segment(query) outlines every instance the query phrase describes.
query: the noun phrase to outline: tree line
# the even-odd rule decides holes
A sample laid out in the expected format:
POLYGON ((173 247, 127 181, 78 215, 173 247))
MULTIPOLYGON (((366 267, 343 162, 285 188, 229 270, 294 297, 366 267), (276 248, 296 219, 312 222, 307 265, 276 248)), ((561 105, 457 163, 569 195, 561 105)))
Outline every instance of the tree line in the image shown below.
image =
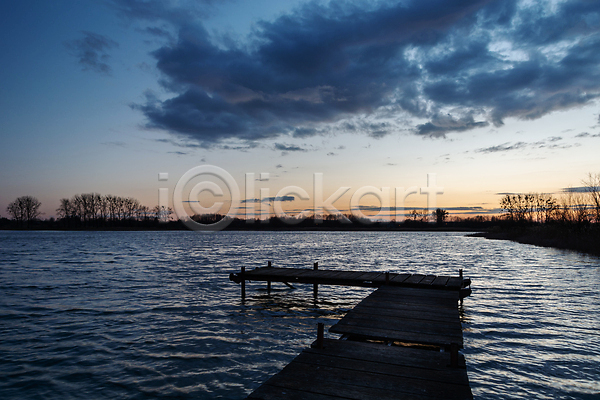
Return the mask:
POLYGON ((505 219, 511 222, 521 224, 530 223, 538 223, 542 224, 551 223, 557 223, 581 225, 592 223, 600 223, 600 174, 589 174, 587 179, 583 181, 584 186, 575 190, 567 190, 557 198, 550 194, 540 193, 516 194, 506 194, 502 199, 500 205, 504 212, 505 219))
MULTIPOLYGON (((59 206, 56 210, 56 214, 63 228, 86 228, 120 226, 130 226, 140 222, 155 223, 160 219, 167 220, 173 211, 164 207, 156 206, 152 209, 142 204, 136 199, 132 197, 124 197, 112 195, 102 195, 98 193, 85 193, 75 195, 70 198, 60 198, 59 206)), ((18 228, 29 228, 39 219, 41 203, 37 198, 30 196, 21 196, 8 205, 7 212, 18 228)), ((49 222, 55 223, 52 217, 49 222)))
POLYGON ((102 195, 98 193, 85 193, 75 195, 70 198, 60 198, 60 206, 56 209, 57 217, 68 223, 81 224, 85 226, 103 226, 108 224, 119 225, 128 222, 157 220, 169 215, 171 211, 157 205, 152 209, 142 204, 136 199, 132 197, 124 197, 112 195, 102 195))

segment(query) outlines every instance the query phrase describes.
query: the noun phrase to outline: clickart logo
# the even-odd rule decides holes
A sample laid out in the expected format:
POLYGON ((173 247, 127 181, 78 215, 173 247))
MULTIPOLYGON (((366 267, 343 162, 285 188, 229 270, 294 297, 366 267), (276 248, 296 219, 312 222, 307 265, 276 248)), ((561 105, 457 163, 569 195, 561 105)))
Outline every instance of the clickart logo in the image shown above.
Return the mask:
MULTIPOLYGON (((334 205, 340 198, 351 191, 351 187, 340 187, 326 199, 323 190, 323 173, 313 173, 312 198, 306 190, 298 186, 287 186, 278 191, 272 198, 268 187, 260 187, 260 199, 255 198, 255 181, 269 181, 269 173, 261 173, 257 180, 254 173, 245 173, 245 198, 242 202, 239 186, 232 175, 222 168, 211 165, 201 165, 193 168, 184 173, 176 183, 172 197, 173 210, 178 218, 190 229, 198 231, 218 231, 226 228, 238 215, 242 208, 246 223, 255 223, 255 204, 260 203, 260 216, 263 223, 270 218, 272 205, 275 216, 286 224, 297 224, 312 215, 315 223, 322 223, 324 215, 329 214, 343 222, 350 223, 349 219, 334 205), (312 201, 312 209, 306 209, 294 216, 286 214, 281 203, 297 199, 304 201, 312 201), (215 198, 229 198, 228 212, 222 217, 209 222, 201 217, 206 215, 221 216, 226 205, 226 201, 213 201, 210 207, 203 206, 200 197, 209 193, 215 198), (223 189, 229 192, 227 197, 223 189)), ((395 187, 393 193, 390 187, 363 186, 351 193, 349 204, 345 209, 354 217, 364 222, 383 221, 390 221, 392 215, 399 221, 403 220, 404 202, 409 195, 420 193, 427 196, 427 209, 434 209, 436 205, 436 195, 443 194, 443 188, 436 185, 436 174, 428 173, 426 187, 395 187), (366 216, 360 204, 361 199, 367 195, 372 195, 379 200, 378 214, 366 216)), ((169 188, 159 188, 159 207, 162 211, 160 221, 166 222, 170 213, 169 204, 169 188)), ((158 177, 159 181, 169 181, 169 173, 159 173, 158 177)))

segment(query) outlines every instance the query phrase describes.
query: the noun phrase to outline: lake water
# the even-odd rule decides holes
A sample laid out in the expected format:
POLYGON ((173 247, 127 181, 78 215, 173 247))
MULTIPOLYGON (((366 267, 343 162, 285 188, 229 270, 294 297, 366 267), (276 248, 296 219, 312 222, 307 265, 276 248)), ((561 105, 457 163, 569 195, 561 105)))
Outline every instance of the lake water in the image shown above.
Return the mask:
POLYGON ((476 399, 599 399, 600 395, 600 258, 565 251, 469 237, 462 233, 393 232, 223 232, 208 234, 186 232, 2 232, 0 238, 0 399, 138 399, 153 398, 236 399, 243 398, 289 362, 315 339, 318 321, 329 327, 373 289, 320 286, 318 300, 312 300, 312 285, 299 285, 295 291, 274 282, 270 296, 264 289, 265 283, 248 283, 246 301, 240 299, 240 287, 227 279, 230 272, 267 265, 310 268, 318 260, 320 269, 341 269, 457 275, 459 267, 472 279, 473 295, 464 301, 463 324, 468 375, 476 399))

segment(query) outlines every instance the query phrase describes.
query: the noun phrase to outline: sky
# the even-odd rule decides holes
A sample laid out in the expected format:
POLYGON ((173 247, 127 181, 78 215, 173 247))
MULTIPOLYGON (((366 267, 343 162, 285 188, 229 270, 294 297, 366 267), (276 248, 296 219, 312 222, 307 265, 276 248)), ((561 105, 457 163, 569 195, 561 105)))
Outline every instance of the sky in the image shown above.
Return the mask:
POLYGON ((0 1, 0 163, 0 216, 7 217, 6 206, 19 196, 32 195, 42 202, 43 217, 55 216, 60 199, 91 192, 136 198, 151 208, 159 202, 159 189, 166 191, 170 207, 177 188, 189 212, 190 191, 199 194, 204 209, 219 201, 243 216, 244 212, 272 212, 278 203, 288 215, 321 208, 320 197, 342 213, 354 206, 365 210, 396 205, 414 208, 434 206, 446 209, 453 215, 496 214, 503 193, 561 193, 565 188, 581 186, 588 173, 600 173, 600 2, 593 0, 559 1, 428 0, 410 1, 156 0, 0 1), (205 173, 214 167, 226 172, 240 191, 239 205, 231 206, 232 196, 222 173, 205 173), (428 176, 438 196, 427 198, 428 176), (204 174, 193 177, 185 172, 204 166, 204 174))

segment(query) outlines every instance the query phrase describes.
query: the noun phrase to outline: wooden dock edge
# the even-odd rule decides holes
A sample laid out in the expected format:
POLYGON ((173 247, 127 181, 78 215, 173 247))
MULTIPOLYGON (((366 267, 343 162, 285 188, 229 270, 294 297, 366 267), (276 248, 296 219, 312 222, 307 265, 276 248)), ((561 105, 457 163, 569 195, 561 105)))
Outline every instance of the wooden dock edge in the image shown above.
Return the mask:
POLYGON ((284 268, 272 267, 269 260, 267 267, 258 267, 248 271, 242 266, 239 273, 230 273, 229 280, 241 285, 242 298, 245 298, 245 282, 262 281, 267 283, 267 290, 270 291, 272 282, 281 282, 292 288, 292 283, 313 285, 313 295, 316 299, 318 292, 318 285, 335 285, 378 288, 385 285, 406 287, 435 289, 440 290, 453 290, 458 291, 461 300, 471 295, 471 279, 463 277, 463 270, 459 269, 459 277, 383 272, 349 271, 331 270, 323 270, 318 268, 318 262, 313 263, 313 269, 293 268, 284 268))

